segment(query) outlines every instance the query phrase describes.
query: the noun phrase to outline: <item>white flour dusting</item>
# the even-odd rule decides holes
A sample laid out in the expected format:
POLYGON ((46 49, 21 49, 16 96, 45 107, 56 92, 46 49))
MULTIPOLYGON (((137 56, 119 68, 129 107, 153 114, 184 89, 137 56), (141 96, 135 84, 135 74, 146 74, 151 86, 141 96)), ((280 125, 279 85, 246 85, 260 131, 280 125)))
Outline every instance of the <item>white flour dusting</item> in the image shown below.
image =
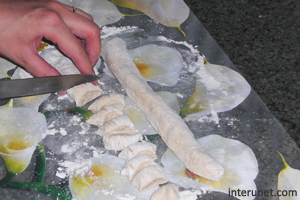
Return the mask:
POLYGON ((65 100, 65 99, 69 99, 68 95, 58 95, 58 101, 65 100))
POLYGON ((45 110, 50 111, 50 110, 54 110, 57 108, 51 104, 46 104, 45 106, 45 110))
POLYGON ((205 116, 203 116, 197 119, 199 120, 196 121, 203 122, 214 122, 215 124, 219 124, 219 118, 217 112, 213 109, 211 109, 210 112, 210 114, 205 116))
POLYGON ((60 127, 59 132, 62 133, 60 134, 64 136, 67 135, 67 131, 65 129, 61 128, 60 127))
POLYGON ((234 117, 230 118, 231 117, 225 117, 227 118, 222 118, 222 120, 227 121, 227 125, 232 127, 236 127, 234 124, 234 122, 239 121, 241 120, 234 117))
POLYGON ((176 96, 180 98, 183 98, 184 96, 182 94, 178 93, 176 93, 176 96))
POLYGON ((59 165, 58 169, 61 169, 57 171, 56 176, 60 178, 66 178, 71 171, 72 173, 72 171, 80 166, 81 166, 80 162, 62 161, 64 162, 60 162, 59 165))
POLYGON ((192 62, 189 63, 188 68, 188 72, 193 73, 194 73, 199 69, 204 66, 204 56, 200 55, 200 53, 198 49, 197 51, 197 46, 194 46, 185 41, 177 41, 170 39, 167 38, 163 36, 158 36, 158 40, 161 41, 171 43, 182 45, 183 45, 189 49, 191 53, 197 55, 197 57, 196 61, 192 62))
POLYGON ((204 56, 201 56, 199 53, 197 56, 197 61, 195 62, 191 62, 188 67, 189 67, 188 70, 188 72, 193 73, 197 72, 195 71, 202 68, 204 67, 205 60, 204 62, 204 56))
POLYGON ((177 41, 170 39, 167 38, 163 36, 158 36, 158 38, 160 41, 164 41, 166 42, 178 44, 183 45, 189 48, 192 53, 199 54, 200 52, 195 48, 198 46, 194 47, 194 46, 190 44, 185 41, 177 41))
POLYGON ((105 154, 105 150, 97 148, 93 146, 92 147, 91 145, 90 150, 92 150, 93 154, 93 157, 100 157, 104 152, 105 154))
POLYGON ((197 199, 197 195, 202 195, 203 193, 203 192, 199 190, 191 191, 189 190, 185 190, 180 192, 179 193, 180 200, 195 200, 197 199))
POLYGON ((82 147, 82 143, 79 141, 74 141, 69 144, 66 144, 62 145, 61 150, 61 152, 66 153, 67 153, 71 154, 75 152, 82 147))
MULTIPOLYGON (((57 169, 56 176, 63 179, 64 178, 66 178, 69 174, 69 173, 79 166, 81 166, 82 161, 86 159, 81 156, 83 155, 78 154, 77 156, 76 154, 76 158, 74 161, 70 161, 66 160, 58 162, 59 167, 57 169)), ((87 145, 89 144, 85 141, 80 141, 76 140, 72 142, 71 143, 65 144, 61 146, 61 152, 66 154, 67 158, 68 157, 72 155, 77 153, 76 152, 80 151, 81 148, 89 146, 87 145)), ((107 152, 103 149, 97 148, 93 146, 91 146, 88 148, 92 151, 93 157, 100 157, 103 153, 107 152)))
POLYGON ((43 139, 44 138, 48 135, 54 135, 59 131, 53 127, 55 127, 55 121, 52 122, 52 123, 48 125, 46 132, 42 134, 43 139))
POLYGON ((61 151, 61 152, 66 153, 72 153, 73 151, 73 150, 70 146, 69 144, 66 144, 62 146, 61 151))
POLYGON ((133 31, 138 30, 138 27, 136 26, 132 26, 116 27, 111 27, 103 26, 101 29, 101 39, 104 39, 110 37, 110 36, 114 36, 126 31, 133 31))
POLYGON ((119 195, 116 195, 117 199, 122 200, 134 200, 137 198, 134 196, 129 194, 125 194, 125 196, 121 195, 123 196, 119 195))
POLYGON ((90 127, 90 124, 86 123, 81 123, 80 125, 82 129, 83 130, 78 133, 82 135, 85 134, 86 134, 90 127))
POLYGON ((203 67, 199 67, 201 68, 196 72, 197 76, 201 77, 200 78, 199 81, 205 85, 205 86, 208 90, 212 90, 219 89, 221 87, 221 83, 217 80, 216 79, 215 77, 210 74, 204 66, 203 67))
POLYGON ((66 178, 67 177, 67 173, 65 172, 63 168, 59 167, 58 166, 58 171, 56 172, 56 176, 62 179, 66 178))
POLYGON ((44 138, 48 135, 54 135, 58 133, 60 133, 62 135, 67 135, 67 133, 65 129, 61 128, 57 128, 49 129, 49 125, 48 128, 45 134, 43 134, 43 138, 44 138))
POLYGON ((74 115, 76 116, 73 116, 71 120, 71 124, 74 124, 79 125, 77 124, 81 123, 81 119, 80 116, 74 115))
MULTIPOLYGON (((64 136, 68 134, 66 130, 62 127, 56 127, 56 121, 52 121, 51 124, 49 124, 45 133, 43 134, 42 135, 44 139, 47 135, 54 135, 59 133, 60 134, 64 136)), ((70 121, 70 126, 75 125, 80 125, 82 129, 80 133, 81 134, 85 134, 90 127, 90 125, 85 123, 81 123, 81 119, 80 116, 76 116, 76 115, 72 117, 70 121)))

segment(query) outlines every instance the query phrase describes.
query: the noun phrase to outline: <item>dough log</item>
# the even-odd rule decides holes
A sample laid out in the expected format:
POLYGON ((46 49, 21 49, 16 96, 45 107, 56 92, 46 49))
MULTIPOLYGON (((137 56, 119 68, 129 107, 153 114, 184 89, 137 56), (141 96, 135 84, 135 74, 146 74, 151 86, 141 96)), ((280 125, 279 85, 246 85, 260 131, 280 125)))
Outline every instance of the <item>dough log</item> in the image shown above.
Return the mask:
POLYGON ((126 44, 122 39, 119 38, 103 41, 102 55, 108 66, 111 71, 121 84, 130 98, 145 114, 152 125, 160 135, 169 148, 181 159, 187 168, 194 173, 200 176, 213 181, 219 181, 224 173, 224 168, 220 163, 208 155, 202 147, 196 141, 193 134, 185 123, 178 114, 165 104, 161 97, 157 95, 147 83, 141 75, 127 51, 126 44))

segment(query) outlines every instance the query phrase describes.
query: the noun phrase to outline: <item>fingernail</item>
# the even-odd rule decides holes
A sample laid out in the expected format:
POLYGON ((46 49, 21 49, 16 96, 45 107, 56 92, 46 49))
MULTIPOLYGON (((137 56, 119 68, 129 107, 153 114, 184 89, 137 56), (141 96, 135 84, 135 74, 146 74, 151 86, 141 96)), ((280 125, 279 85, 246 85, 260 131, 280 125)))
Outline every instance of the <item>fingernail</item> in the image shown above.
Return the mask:
POLYGON ((95 86, 98 86, 98 81, 96 80, 92 82, 95 86))
POLYGON ((66 95, 67 93, 67 91, 65 90, 63 91, 59 91, 58 94, 62 96, 66 95))

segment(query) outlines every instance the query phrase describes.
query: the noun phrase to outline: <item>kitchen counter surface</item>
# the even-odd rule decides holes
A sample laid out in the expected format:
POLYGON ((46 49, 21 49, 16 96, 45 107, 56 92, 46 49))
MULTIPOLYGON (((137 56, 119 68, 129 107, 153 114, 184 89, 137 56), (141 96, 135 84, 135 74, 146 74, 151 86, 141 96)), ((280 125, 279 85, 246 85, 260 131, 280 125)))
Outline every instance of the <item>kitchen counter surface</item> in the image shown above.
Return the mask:
POLYGON ((272 0, 261 1, 257 0, 253 1, 241 0, 242 1, 226 0, 185 0, 189 7, 223 50, 239 71, 246 79, 289 134, 296 142, 300 148, 300 75, 300 70, 296 70, 299 66, 300 46, 300 37, 299 33, 300 21, 300 1, 293 0, 289 1, 272 0))

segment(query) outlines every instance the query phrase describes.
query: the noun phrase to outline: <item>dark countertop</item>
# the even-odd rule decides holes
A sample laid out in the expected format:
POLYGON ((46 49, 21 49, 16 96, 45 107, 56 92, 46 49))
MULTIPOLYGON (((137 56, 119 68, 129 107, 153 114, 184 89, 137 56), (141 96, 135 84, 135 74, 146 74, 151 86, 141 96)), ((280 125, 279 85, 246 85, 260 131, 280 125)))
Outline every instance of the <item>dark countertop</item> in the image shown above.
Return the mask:
POLYGON ((300 148, 300 70, 296 70, 299 66, 300 48, 300 1, 294 0, 267 0, 263 1, 257 0, 252 1, 244 0, 184 0, 192 11, 212 36, 239 71, 243 75, 270 110, 297 144, 300 148))

